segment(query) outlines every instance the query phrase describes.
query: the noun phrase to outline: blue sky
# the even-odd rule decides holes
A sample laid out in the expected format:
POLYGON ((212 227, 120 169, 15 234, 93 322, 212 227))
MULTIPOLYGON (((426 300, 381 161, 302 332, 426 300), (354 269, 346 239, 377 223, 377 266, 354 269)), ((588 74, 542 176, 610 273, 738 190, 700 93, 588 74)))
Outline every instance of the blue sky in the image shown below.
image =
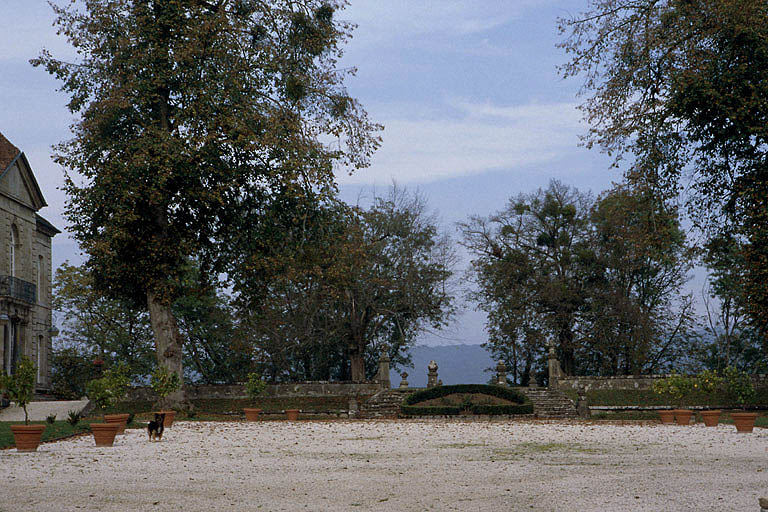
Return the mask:
MULTIPOLYGON (((595 194, 621 179, 619 170, 611 169, 608 157, 578 146, 579 136, 587 131, 577 110, 579 81, 560 79, 555 68, 567 58, 557 47, 556 17, 579 13, 586 0, 547 1, 481 0, 352 0, 352 5, 339 16, 359 25, 346 49, 342 66, 357 66, 358 74, 347 83, 350 93, 362 101, 374 120, 385 125, 383 144, 369 168, 351 175, 339 173, 342 196, 349 201, 383 191, 394 182, 423 193, 448 230, 456 237, 455 224, 472 214, 487 215, 501 209, 509 197, 541 187, 554 178, 595 194)), ((51 145, 68 138, 71 116, 65 108, 66 96, 56 92, 57 83, 42 70, 27 64, 45 46, 56 56, 69 57, 72 53, 65 41, 54 33, 52 11, 44 0, 0 0, 0 9, 5 27, 0 36, 0 131, 28 156, 49 206, 40 213, 63 230, 67 226, 62 217, 65 196, 58 188, 63 182, 61 169, 51 161, 51 145)), ((486 341, 482 315, 468 310, 444 334, 425 336, 422 341, 429 344, 479 343, 486 341)), ((54 267, 67 259, 75 263, 82 260, 76 245, 64 233, 54 239, 54 267)))

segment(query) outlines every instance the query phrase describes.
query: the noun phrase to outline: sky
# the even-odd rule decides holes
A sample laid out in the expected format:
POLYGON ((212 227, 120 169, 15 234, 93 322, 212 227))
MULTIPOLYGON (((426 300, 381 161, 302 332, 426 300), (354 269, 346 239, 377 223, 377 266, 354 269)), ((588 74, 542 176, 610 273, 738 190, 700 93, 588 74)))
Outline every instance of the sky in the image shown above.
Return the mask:
MULTIPOLYGON (((357 25, 340 66, 356 66, 358 74, 347 82, 350 94, 360 100, 374 121, 384 124, 383 142, 370 167, 352 174, 338 173, 341 196, 351 203, 383 192, 394 183, 420 192, 439 216, 443 228, 458 240, 457 223, 473 215, 485 216, 500 210, 511 196, 545 187, 552 178, 596 194, 621 180, 621 170, 612 169, 609 157, 579 146, 579 138, 587 129, 577 108, 580 81, 560 79, 556 68, 568 58, 558 47, 557 17, 578 14, 585 6, 586 0, 482 0, 351 0, 351 5, 338 16, 357 25)), ((78 264, 84 257, 66 232, 62 169, 51 161, 52 145, 69 138, 72 117, 65 108, 67 97, 56 90, 58 83, 43 70, 27 63, 45 47, 58 57, 69 58, 73 53, 63 38, 56 35, 52 11, 45 0, 0 0, 0 16, 4 21, 0 41, 0 131, 27 155, 49 206, 39 213, 65 232, 53 240, 53 268, 67 260, 78 264)), ((446 331, 423 335, 419 342, 431 345, 485 342, 484 316, 469 304, 446 331)))

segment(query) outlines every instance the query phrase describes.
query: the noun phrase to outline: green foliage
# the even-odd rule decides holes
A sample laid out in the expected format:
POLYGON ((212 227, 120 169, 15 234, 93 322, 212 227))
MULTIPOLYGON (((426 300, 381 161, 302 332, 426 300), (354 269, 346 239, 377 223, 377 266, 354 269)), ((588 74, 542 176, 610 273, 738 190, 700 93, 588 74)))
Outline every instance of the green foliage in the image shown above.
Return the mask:
POLYGON ((169 371, 165 366, 158 366, 151 376, 150 385, 153 390, 162 401, 172 393, 178 390, 181 386, 181 382, 178 375, 174 372, 169 371))
POLYGON ((533 414, 533 405, 527 397, 518 391, 502 386, 475 384, 465 384, 463 385, 437 386, 413 393, 407 396, 401 406, 401 412, 406 415, 457 415, 463 410, 469 409, 473 414, 533 414), (514 402, 514 404, 506 405, 472 404, 462 404, 458 406, 421 406, 417 404, 425 401, 459 393, 473 393, 493 396, 514 402))
MULTIPOLYGON (((764 171, 768 148, 768 128, 764 121, 768 110, 768 10, 763 0, 695 2, 658 2, 650 0, 619 4, 612 0, 590 1, 586 12, 561 22, 561 31, 568 34, 562 45, 572 57, 561 69, 565 76, 582 75, 586 100, 582 107, 591 124, 587 145, 597 144, 620 160, 629 152, 635 165, 626 173, 631 181, 646 184, 661 194, 676 196, 682 189, 695 224, 706 234, 724 232, 735 235, 742 246, 739 283, 745 293, 743 307, 752 326, 764 335, 768 330, 768 180, 764 171)), ((767 346, 761 347, 764 360, 767 346)))
POLYGON ((667 397, 673 401, 678 405, 682 405, 683 401, 691 392, 694 388, 695 380, 691 377, 678 374, 674 372, 668 377, 654 381, 652 387, 654 393, 667 397))
POLYGON ((470 294, 488 314, 489 341, 486 345, 496 359, 505 360, 512 383, 526 384, 538 373, 545 373, 547 347, 552 344, 566 374, 634 374, 660 370, 687 352, 688 339, 692 337, 692 299, 678 296, 691 265, 692 251, 687 247, 677 210, 651 191, 640 187, 616 186, 595 201, 591 196, 553 180, 547 188, 510 199, 507 208, 487 218, 474 217, 461 225, 465 244, 473 254, 472 269, 479 290, 470 294))
POLYGON ((68 413, 68 417, 66 421, 73 427, 77 426, 77 425, 80 421, 82 418, 82 413, 78 411, 72 410, 71 409, 68 413))
POLYGON ((14 372, 12 375, 0 375, 0 389, 3 389, 11 401, 15 402, 17 406, 22 407, 25 414, 25 423, 29 425, 29 419, 27 410, 27 406, 32 400, 36 378, 36 368, 32 360, 26 356, 22 356, 18 363, 14 372))
POLYGON ((262 355, 256 369, 271 380, 365 380, 375 373, 380 350, 386 349, 394 366, 408 364, 407 351, 421 331, 444 326, 453 313, 453 295, 448 287, 454 252, 420 197, 394 188, 386 198, 377 198, 369 209, 353 208, 339 202, 308 195, 302 198, 284 197, 256 221, 243 236, 248 238, 232 258, 246 258, 238 267, 248 268, 250 272, 237 274, 238 311, 243 315, 242 335, 253 352, 262 355))
POLYGON ((711 370, 704 370, 697 375, 696 375, 694 383, 697 390, 707 393, 712 393, 721 389, 723 385, 723 379, 717 371, 711 370))
POLYGON ((100 378, 90 381, 86 387, 86 395, 97 404, 102 411, 115 405, 124 398, 130 383, 130 371, 127 365, 121 364, 112 367, 104 371, 104 375, 100 378))
POLYGON ((138 309, 125 300, 107 297, 97 288, 92 270, 85 266, 73 266, 66 262, 56 269, 53 285, 53 307, 62 314, 63 326, 56 342, 57 347, 52 363, 54 388, 59 395, 68 398, 80 398, 84 393, 85 383, 93 377, 88 364, 96 358, 103 360, 106 368, 118 363, 128 364, 132 374, 142 378, 148 376, 155 363, 153 335, 148 314, 145 309, 138 309))
POLYGON ((260 374, 253 372, 248 374, 248 379, 245 385, 246 392, 250 399, 254 399, 261 395, 265 390, 267 385, 265 381, 262 379, 260 374))
POLYGON ((76 400, 86 395, 86 386, 96 375, 98 368, 93 364, 95 357, 92 353, 78 346, 67 347, 55 349, 52 354, 51 365, 52 393, 58 398, 68 400, 76 400))
POLYGON ((743 407, 755 396, 756 392, 750 375, 745 372, 741 371, 729 366, 723 371, 723 382, 726 393, 736 402, 743 407))
POLYGON ((53 424, 56 420, 56 415, 54 414, 49 414, 46 418, 46 423, 51 424, 53 424))

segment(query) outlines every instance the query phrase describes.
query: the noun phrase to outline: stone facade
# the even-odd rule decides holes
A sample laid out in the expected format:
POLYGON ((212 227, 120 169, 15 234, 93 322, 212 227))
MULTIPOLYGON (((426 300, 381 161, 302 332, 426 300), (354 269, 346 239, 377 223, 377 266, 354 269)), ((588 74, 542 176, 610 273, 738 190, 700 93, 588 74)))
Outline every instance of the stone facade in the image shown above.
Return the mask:
MULTIPOLYGON (((569 390, 579 391, 600 390, 651 390, 654 381, 668 377, 668 375, 644 375, 640 376, 560 376, 557 381, 557 388, 564 391, 569 390)), ((752 376, 755 387, 762 388, 768 387, 768 375, 761 374, 752 376)))
POLYGON ((52 276, 51 244, 52 238, 59 231, 36 213, 46 204, 26 156, 0 133, 0 357, 3 372, 12 373, 21 355, 30 357, 38 369, 36 391, 47 392, 50 386, 50 361, 52 330, 51 288, 52 276))
MULTIPOLYGON (((327 396, 338 396, 353 397, 374 395, 383 389, 379 383, 363 383, 316 381, 309 382, 268 384, 262 396, 283 398, 294 397, 327 396)), ((188 399, 244 399, 248 397, 243 385, 200 385, 198 386, 185 386, 184 390, 188 399)), ((153 401, 157 399, 150 387, 137 387, 128 391, 128 400, 146 400, 153 401)))

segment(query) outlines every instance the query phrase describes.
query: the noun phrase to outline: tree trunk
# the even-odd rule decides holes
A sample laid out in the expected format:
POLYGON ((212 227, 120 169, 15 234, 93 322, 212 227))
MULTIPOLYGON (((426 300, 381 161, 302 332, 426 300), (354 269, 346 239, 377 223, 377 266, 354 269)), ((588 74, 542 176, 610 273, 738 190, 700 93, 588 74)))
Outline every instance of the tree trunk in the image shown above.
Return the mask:
POLYGON ((364 358, 364 351, 360 344, 356 344, 349 347, 350 366, 350 377, 352 381, 361 382, 366 380, 364 358))
POLYGON ((177 323, 170 306, 159 299, 155 293, 147 291, 147 301, 151 324, 154 334, 156 345, 156 352, 158 364, 165 367, 171 372, 175 372, 179 377, 181 384, 179 390, 171 394, 166 398, 164 406, 177 408, 186 407, 183 380, 182 351, 182 342, 177 323))

